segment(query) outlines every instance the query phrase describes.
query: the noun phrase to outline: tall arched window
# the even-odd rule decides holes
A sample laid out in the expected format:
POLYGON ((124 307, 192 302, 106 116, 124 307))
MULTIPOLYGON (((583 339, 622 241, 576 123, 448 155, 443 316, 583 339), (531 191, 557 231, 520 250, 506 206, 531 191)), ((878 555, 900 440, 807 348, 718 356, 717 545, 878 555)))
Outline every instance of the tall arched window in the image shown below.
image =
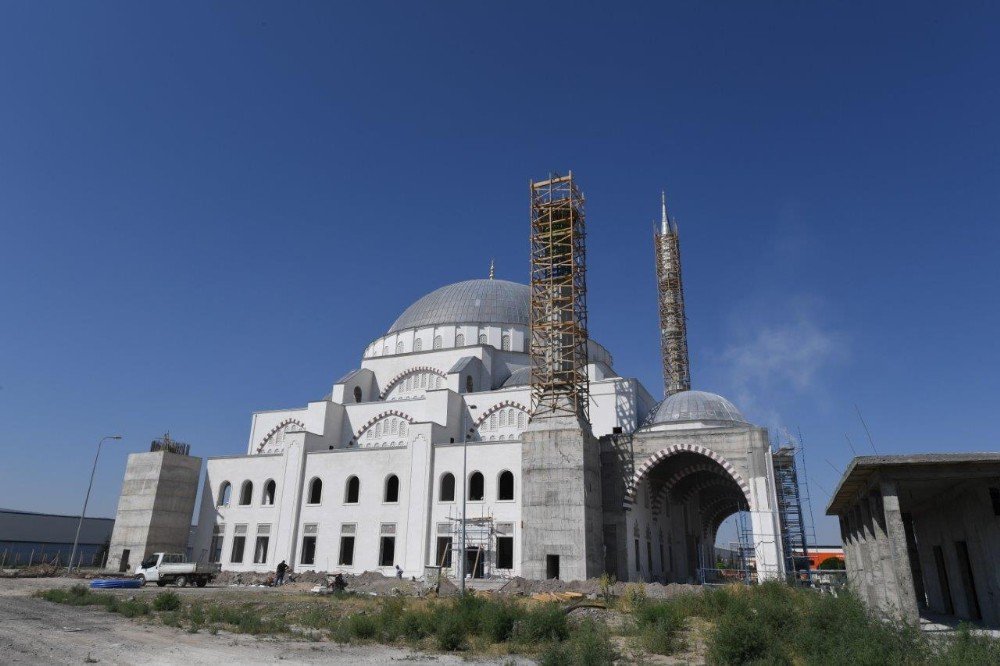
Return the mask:
POLYGON ((224 481, 220 487, 217 502, 217 506, 229 506, 231 500, 232 488, 231 484, 227 481, 224 481))
POLYGON ((274 504, 276 492, 276 484, 274 480, 269 480, 264 483, 262 498, 262 505, 266 506, 270 506, 274 504))
POLYGON ((510 335, 502 335, 501 348, 503 350, 510 350, 511 346, 511 339, 510 335))
POLYGON ((487 344, 487 335, 485 332, 481 332, 479 335, 478 341, 480 345, 484 345, 487 344))
POLYGON ((362 389, 356 386, 353 391, 354 398, 356 403, 362 402, 362 389))
POLYGON ((498 483, 497 500, 514 500, 514 478, 513 473, 505 469, 498 477, 498 483))
POLYGON ((413 348, 414 351, 421 351, 422 349, 422 340, 418 338, 414 343, 413 348))
POLYGON ((360 482, 357 476, 351 476, 347 481, 345 495, 345 503, 352 504, 358 503, 360 490, 360 482))
POLYGON ((438 335, 433 338, 433 349, 441 349, 443 345, 443 341, 442 336, 438 335))
POLYGON ((465 336, 461 333, 457 333, 455 340, 455 346, 460 347, 465 345, 465 336))
POLYGON ((441 477, 439 495, 439 501, 446 502, 452 502, 455 498, 455 478, 453 474, 449 473, 446 473, 441 477))
POLYGON ((470 393, 474 391, 474 385, 472 376, 468 375, 466 378, 466 393, 470 393))
POLYGON ((239 504, 242 506, 249 506, 252 502, 253 483, 248 480, 241 485, 241 492, 239 500, 239 504))
POLYGON ((308 504, 320 504, 322 497, 322 481, 318 478, 314 478, 310 483, 309 487, 308 500, 308 504))
POLYGON ((384 501, 388 503, 394 503, 399 501, 399 480, 397 476, 393 474, 386 478, 384 494, 384 501))
POLYGON ((403 352, 403 344, 401 341, 396 343, 395 352, 397 354, 402 354, 403 352))
POLYGON ((482 473, 478 472, 475 472, 469 476, 468 499, 471 501, 482 501, 485 495, 484 488, 484 477, 482 473))

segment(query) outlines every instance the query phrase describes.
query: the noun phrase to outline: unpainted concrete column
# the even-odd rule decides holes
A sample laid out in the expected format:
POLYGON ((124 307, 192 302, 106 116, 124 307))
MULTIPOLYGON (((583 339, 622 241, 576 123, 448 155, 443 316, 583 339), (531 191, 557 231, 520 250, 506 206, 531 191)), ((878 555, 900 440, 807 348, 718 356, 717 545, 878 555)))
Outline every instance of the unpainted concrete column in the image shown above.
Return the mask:
POLYGON ((907 546, 904 526, 899 501, 897 483, 890 481, 882 481, 880 485, 882 496, 882 505, 887 539, 889 544, 892 568, 895 577, 886 582, 892 583, 898 603, 898 613, 901 620, 915 625, 919 624, 919 612, 917 604, 907 546))

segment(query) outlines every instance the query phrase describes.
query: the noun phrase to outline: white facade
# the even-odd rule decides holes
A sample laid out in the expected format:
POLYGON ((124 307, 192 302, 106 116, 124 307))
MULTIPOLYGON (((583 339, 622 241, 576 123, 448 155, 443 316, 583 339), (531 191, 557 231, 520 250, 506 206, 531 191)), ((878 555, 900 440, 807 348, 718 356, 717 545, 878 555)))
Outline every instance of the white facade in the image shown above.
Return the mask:
MULTIPOLYGON (((492 536, 479 564, 488 574, 519 575, 521 563, 521 511, 522 432, 527 427, 531 402, 527 286, 490 278, 448 285, 420 299, 364 350, 360 366, 335 382, 328 396, 303 407, 254 413, 245 454, 209 459, 193 553, 196 558, 222 562, 223 570, 271 572, 282 559, 296 570, 394 573, 397 564, 407 576, 423 576, 425 565, 449 565, 447 538, 453 535, 465 487, 468 519, 481 518, 492 536), (448 474, 454 478, 454 492, 448 492, 448 474)), ((637 380, 617 376, 609 353, 593 340, 589 344, 590 414, 592 433, 599 438, 617 432, 642 434, 641 426, 656 406, 656 401, 637 380)), ((651 515, 640 503, 612 506, 605 496, 605 515, 624 513, 628 529, 628 556, 618 555, 619 566, 628 561, 628 578, 660 579, 660 533, 665 527, 664 558, 669 557, 671 528, 679 541, 682 522, 664 527, 665 514, 651 515), (642 558, 653 552, 654 567, 634 561, 632 528, 641 523, 642 558)), ((701 424, 678 423, 656 426, 698 438, 701 424)), ((605 550, 617 548, 605 537, 605 550)), ((770 507, 752 502, 754 510, 770 507)), ((621 473, 608 468, 601 475, 621 473)))

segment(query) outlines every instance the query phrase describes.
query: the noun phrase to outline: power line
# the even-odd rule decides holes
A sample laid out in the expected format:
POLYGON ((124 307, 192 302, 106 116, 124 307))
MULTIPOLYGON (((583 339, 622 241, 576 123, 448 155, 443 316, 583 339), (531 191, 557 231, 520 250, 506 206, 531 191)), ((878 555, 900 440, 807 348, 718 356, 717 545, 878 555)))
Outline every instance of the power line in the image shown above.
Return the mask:
POLYGON ((869 429, 862 415, 861 411, 855 402, 855 407, 860 420, 864 428, 872 448, 876 455, 878 455, 878 452, 876 448, 872 437, 869 429))

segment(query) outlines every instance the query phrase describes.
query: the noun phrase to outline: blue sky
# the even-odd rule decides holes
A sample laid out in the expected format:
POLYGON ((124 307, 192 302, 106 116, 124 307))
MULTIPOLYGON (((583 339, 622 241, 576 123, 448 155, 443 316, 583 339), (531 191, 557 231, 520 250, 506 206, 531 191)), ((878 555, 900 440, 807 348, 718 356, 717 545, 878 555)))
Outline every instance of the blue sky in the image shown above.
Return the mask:
POLYGON ((663 187, 682 234, 694 385, 730 396, 754 421, 802 432, 807 445, 809 482, 821 541, 836 537, 833 523, 819 516, 850 455, 845 433, 861 453, 871 452, 854 409, 860 405, 881 453, 998 449, 993 421, 1000 395, 997 294, 1000 186, 1000 47, 995 32, 1000 10, 991 3, 545 3, 187 3, 4 3, 0 10, 0 299, 5 320, 0 332, 0 507, 71 513, 79 508, 97 439, 121 432, 100 462, 90 514, 113 515, 127 452, 140 451, 167 429, 203 457, 243 451, 252 410, 296 406, 320 397, 410 302, 442 284, 485 275, 492 256, 500 278, 527 281, 527 183, 554 170, 573 169, 587 197, 590 332, 613 352, 620 373, 639 377, 654 393, 660 387, 651 233, 663 187))

